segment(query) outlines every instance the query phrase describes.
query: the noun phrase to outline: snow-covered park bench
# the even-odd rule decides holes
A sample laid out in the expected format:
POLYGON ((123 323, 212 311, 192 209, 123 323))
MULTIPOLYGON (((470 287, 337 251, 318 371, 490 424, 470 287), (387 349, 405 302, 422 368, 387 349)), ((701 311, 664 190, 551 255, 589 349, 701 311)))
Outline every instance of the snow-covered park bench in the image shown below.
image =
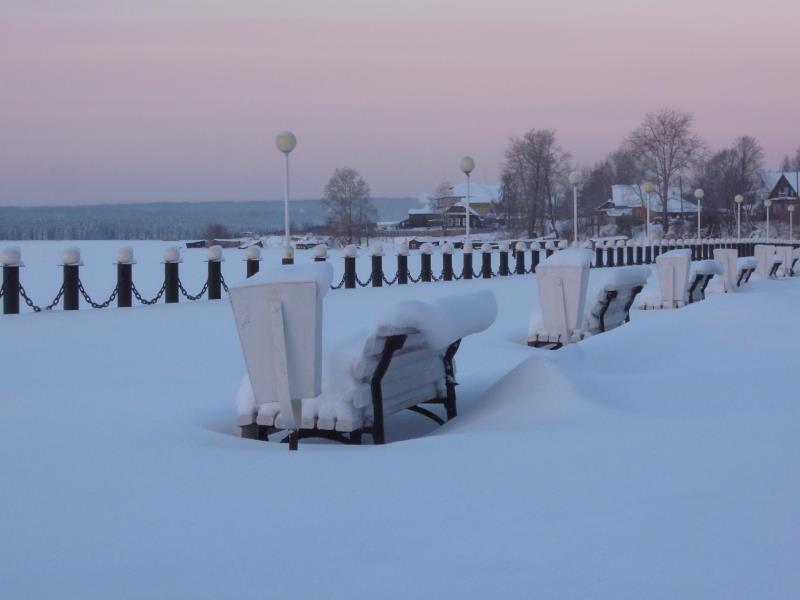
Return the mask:
POLYGON ((750 278, 755 271, 758 265, 758 260, 754 257, 742 257, 737 260, 737 271, 736 286, 739 287, 748 282, 750 278))
POLYGON ((594 272, 590 283, 589 269, 592 257, 591 252, 583 249, 573 248, 559 252, 538 265, 536 270, 541 310, 531 315, 527 342, 529 346, 557 349, 568 343, 579 341, 587 336, 609 331, 629 321, 629 311, 636 297, 643 288, 650 274, 649 268, 639 266, 619 267, 612 270, 594 272))
POLYGON ((712 278, 716 275, 723 276, 725 271, 722 263, 716 260, 705 260, 694 263, 692 266, 690 276, 690 283, 687 294, 689 303, 691 303, 705 299, 705 292, 708 285, 712 278))
POLYGON ((348 331, 322 351, 323 298, 331 283, 332 271, 327 262, 304 266, 285 266, 265 272, 239 287, 232 287, 230 296, 248 372, 239 391, 237 425, 242 436, 263 439, 280 430, 289 432, 285 439, 294 450, 300 439, 316 437, 347 443, 361 443, 363 433, 369 433, 376 444, 385 443, 385 418, 403 410, 415 411, 443 425, 444 420, 426 407, 433 404, 443 405, 446 419, 456 417, 455 358, 462 337, 488 329, 496 317, 497 307, 493 293, 485 291, 429 301, 408 301, 396 303, 374 324, 360 333, 362 315, 354 311, 348 323, 337 326, 348 331))

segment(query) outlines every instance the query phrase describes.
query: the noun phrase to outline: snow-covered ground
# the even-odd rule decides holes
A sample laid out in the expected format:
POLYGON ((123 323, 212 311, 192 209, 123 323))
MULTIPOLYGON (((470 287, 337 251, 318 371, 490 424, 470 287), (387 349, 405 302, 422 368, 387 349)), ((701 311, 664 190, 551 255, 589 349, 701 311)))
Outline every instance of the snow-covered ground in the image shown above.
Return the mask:
MULTIPOLYGON (((244 369, 228 301, 0 317, 0 598, 262 598, 266 597, 379 598, 797 598, 800 588, 796 558, 800 549, 800 408, 795 394, 800 280, 755 280, 740 291, 671 311, 634 311, 630 324, 555 352, 523 346, 530 310, 538 305, 533 275, 499 279, 334 291, 325 299, 325 333, 375 319, 394 301, 488 289, 498 298, 498 318, 488 331, 466 338, 458 354, 459 417, 441 429, 413 412, 387 420, 388 445, 352 447, 308 441, 298 451, 232 436, 236 390, 244 369)), ((23 245, 28 289, 50 290, 62 244, 39 243, 51 249, 23 245)), ((98 251, 85 251, 87 287, 113 281, 113 242, 96 242, 98 251)), ((137 280, 153 270, 153 292, 162 274, 157 266, 164 243, 137 249, 137 280)), ((204 270, 202 250, 184 262, 190 290, 201 286, 204 270)), ((243 272, 238 250, 224 267, 243 272)))

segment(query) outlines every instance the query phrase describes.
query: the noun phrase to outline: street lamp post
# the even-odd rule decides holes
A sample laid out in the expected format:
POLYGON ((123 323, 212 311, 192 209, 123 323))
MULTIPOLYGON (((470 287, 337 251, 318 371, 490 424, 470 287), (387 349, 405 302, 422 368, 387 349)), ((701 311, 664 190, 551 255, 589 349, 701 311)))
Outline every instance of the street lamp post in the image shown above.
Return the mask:
POLYGON ((569 176, 569 182, 573 188, 573 243, 577 248, 578 242, 578 186, 581 180, 581 175, 579 171, 573 171, 569 176))
POLYGON ((654 184, 650 181, 644 181, 643 188, 645 193, 646 213, 646 237, 649 242, 650 239, 650 212, 651 194, 654 189, 654 184))
POLYGON ((790 204, 787 208, 789 212, 790 236, 790 240, 793 240, 793 213, 795 210, 795 206, 794 204, 790 204))
POLYGON ((467 156, 462 158, 459 165, 462 172, 466 175, 467 183, 465 210, 465 237, 463 250, 464 256, 462 276, 467 279, 472 279, 472 245, 470 235, 470 176, 475 167, 475 162, 471 157, 467 156))
POLYGON ((738 193, 734 198, 734 202, 736 203, 737 209, 737 242, 740 242, 741 238, 741 206, 744 201, 744 196, 738 193))
POLYGON ((284 131, 276 136, 276 145, 279 151, 283 153, 285 157, 284 192, 284 226, 285 224, 283 255, 283 264, 293 264, 293 251, 291 247, 290 240, 289 198, 290 192, 289 155, 296 146, 296 137, 291 131, 284 131))
POLYGON ((768 242, 770 238, 770 208, 773 202, 769 199, 764 200, 764 205, 766 209, 766 238, 768 242))
POLYGON ((704 190, 701 188, 697 188, 694 193, 694 196, 697 201, 697 237, 699 241, 702 237, 701 232, 701 203, 704 196, 704 190))

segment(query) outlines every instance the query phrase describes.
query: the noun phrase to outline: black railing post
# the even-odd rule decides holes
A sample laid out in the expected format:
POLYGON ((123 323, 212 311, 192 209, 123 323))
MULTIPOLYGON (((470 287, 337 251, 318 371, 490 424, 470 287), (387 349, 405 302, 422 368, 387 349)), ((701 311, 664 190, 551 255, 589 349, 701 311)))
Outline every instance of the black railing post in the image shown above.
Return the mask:
POLYGON ((80 256, 80 248, 72 247, 64 250, 62 254, 63 272, 63 283, 64 291, 63 296, 64 310, 79 310, 79 269, 82 263, 80 256))
POLYGON ((425 243, 420 248, 421 267, 420 278, 422 282, 430 282, 432 278, 431 257, 432 248, 429 244, 425 243))
POLYGON ((499 276, 509 276, 509 264, 508 260, 509 248, 508 244, 502 242, 499 247, 500 262, 499 263, 499 276))
POLYGON ((488 279, 492 277, 492 247, 488 244, 483 244, 481 247, 482 259, 481 274, 484 279, 488 279))
POLYGON ((221 299, 222 283, 221 263, 224 259, 221 246, 212 246, 207 249, 207 274, 208 300, 216 300, 221 299))
POLYGON ((250 278, 259 272, 261 257, 261 251, 260 247, 256 245, 253 245, 246 248, 245 252, 246 274, 246 278, 250 278))
POLYGON ((653 245, 652 261, 655 262, 661 252, 661 241, 659 241, 653 245))
POLYGON ((382 287, 383 283, 383 270, 382 266, 383 254, 383 246, 379 243, 374 243, 371 248, 371 275, 372 287, 382 287))
POLYGON ((471 242, 468 245, 465 241, 463 248, 463 258, 462 279, 472 279, 473 275, 473 250, 471 242))
POLYGON ((634 254, 633 240, 628 240, 625 245, 626 245, 626 264, 631 265, 635 263, 634 254))
POLYGON ((0 261, 3 267, 3 314, 19 314, 19 270, 22 265, 21 258, 21 253, 19 248, 5 248, 0 255, 0 261))
POLYGON ((620 239, 616 244, 617 248, 616 249, 617 256, 616 257, 616 262, 617 266, 621 266, 625 264, 625 243, 620 239))
POLYGON ((164 251, 163 259, 165 274, 165 289, 164 293, 165 303, 179 303, 179 277, 180 249, 177 247, 169 247, 164 251))
POLYGON ((397 282, 404 285, 408 283, 408 246, 404 243, 397 244, 397 282))
POLYGON ((526 247, 524 242, 518 241, 515 246, 516 253, 515 262, 515 274, 525 274, 525 253, 526 247))
POLYGON ((132 267, 135 262, 133 248, 129 247, 123 247, 118 249, 116 256, 117 272, 117 307, 132 307, 132 267))
POLYGON ((346 289, 352 289, 356 287, 356 267, 357 247, 354 245, 348 245, 343 249, 344 261, 344 284, 346 289))
POLYGON ((545 254, 546 258, 548 258, 553 254, 554 250, 554 245, 552 241, 549 241, 545 243, 545 254))
POLYGON ((442 271, 442 279, 446 281, 452 281, 454 273, 453 268, 453 246, 446 242, 442 246, 442 262, 443 266, 442 271))

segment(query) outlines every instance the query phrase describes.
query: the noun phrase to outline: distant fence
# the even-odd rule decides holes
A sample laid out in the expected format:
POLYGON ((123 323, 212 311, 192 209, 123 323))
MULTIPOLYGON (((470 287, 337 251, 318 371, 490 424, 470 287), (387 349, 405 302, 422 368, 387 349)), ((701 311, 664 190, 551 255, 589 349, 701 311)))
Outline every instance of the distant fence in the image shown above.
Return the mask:
MULTIPOLYGON (((101 301, 91 298, 80 279, 81 256, 79 248, 67 248, 62 254, 63 281, 53 299, 46 305, 37 305, 26 291, 20 278, 22 258, 18 248, 6 248, 0 254, 0 262, 3 268, 3 282, 0 293, 3 303, 3 314, 19 314, 22 300, 33 312, 49 311, 61 306, 66 310, 79 310, 81 299, 92 308, 105 308, 115 304, 121 308, 133 306, 134 300, 143 305, 154 305, 163 299, 165 303, 178 303, 181 297, 192 302, 202 299, 219 300, 228 289, 222 271, 222 249, 216 245, 207 249, 207 280, 196 294, 189 293, 181 281, 179 271, 181 261, 179 248, 168 248, 163 255, 164 281, 153 298, 144 298, 133 281, 133 267, 135 263, 132 248, 119 248, 116 258, 117 278, 115 286, 107 298, 101 301)), ((427 243, 419 247, 420 269, 415 277, 408 267, 409 248, 402 243, 397 246, 395 274, 389 278, 385 272, 383 248, 379 243, 369 249, 371 268, 369 277, 364 281, 359 278, 356 267, 358 248, 349 245, 343 249, 344 273, 341 279, 332 289, 402 285, 418 283, 531 274, 542 260, 567 247, 566 241, 531 242, 484 244, 471 252, 462 250, 462 268, 458 272, 453 265, 454 247, 447 243, 441 246, 442 268, 438 275, 433 272, 431 257, 434 248, 427 243), (473 265, 473 254, 476 250, 481 256, 477 271, 473 265), (499 255, 499 268, 494 271, 492 257, 496 251, 499 255)), ((703 240, 667 240, 650 243, 627 241, 588 243, 584 246, 593 250, 593 268, 652 264, 662 252, 678 249, 690 249, 693 261, 711 259, 715 248, 737 249, 740 257, 754 255, 756 245, 768 241, 762 240, 707 239, 703 240)), ((260 248, 253 246, 245 250, 245 275, 250 277, 258 273, 261 261, 260 248)), ((313 251, 315 262, 328 260, 327 247, 318 245, 313 251)), ((768 243, 778 246, 800 247, 800 242, 771 239, 768 243)), ((283 259, 284 265, 292 259, 283 259)))

